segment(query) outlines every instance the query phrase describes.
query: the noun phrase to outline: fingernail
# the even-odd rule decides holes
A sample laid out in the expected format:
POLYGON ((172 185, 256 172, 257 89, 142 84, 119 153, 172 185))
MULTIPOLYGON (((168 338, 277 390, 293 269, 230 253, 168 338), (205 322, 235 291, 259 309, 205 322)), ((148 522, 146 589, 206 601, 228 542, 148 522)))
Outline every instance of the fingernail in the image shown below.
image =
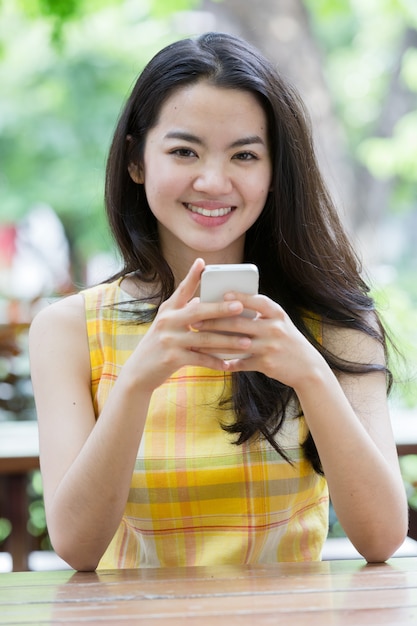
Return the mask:
POLYGON ((231 311, 240 311, 242 307, 241 303, 239 302, 233 302, 228 305, 228 309, 231 311))

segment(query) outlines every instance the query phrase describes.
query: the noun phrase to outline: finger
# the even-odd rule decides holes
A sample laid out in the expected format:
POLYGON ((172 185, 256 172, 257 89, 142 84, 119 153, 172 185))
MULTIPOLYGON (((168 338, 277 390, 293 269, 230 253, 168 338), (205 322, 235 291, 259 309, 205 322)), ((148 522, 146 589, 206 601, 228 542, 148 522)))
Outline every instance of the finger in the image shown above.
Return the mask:
POLYGON ((251 346, 252 341, 250 337, 235 334, 231 335, 222 333, 202 332, 195 333, 191 332, 188 339, 190 349, 194 351, 204 352, 210 354, 221 352, 229 352, 236 353, 237 358, 242 351, 247 351, 251 346))
POLYGON ((184 307, 194 295, 199 285, 202 272, 205 266, 204 260, 200 258, 197 258, 192 265, 184 279, 180 283, 177 288, 172 297, 172 301, 179 307, 184 307))
POLYGON ((203 321, 193 324, 193 327, 197 330, 209 332, 225 332, 231 334, 244 334, 250 336, 256 335, 258 328, 253 324, 257 322, 257 318, 250 317, 246 317, 240 314, 243 310, 243 305, 240 303, 236 303, 240 305, 239 310, 236 304, 236 312, 222 312, 219 318, 216 319, 213 315, 203 321))
POLYGON ((201 303, 197 298, 190 301, 186 312, 187 318, 187 323, 196 330, 200 329, 211 321, 222 319, 224 320, 231 317, 236 318, 243 312, 243 306, 239 301, 214 303, 201 303))
POLYGON ((281 306, 263 294, 251 295, 239 292, 228 292, 224 297, 224 301, 230 301, 237 300, 243 303, 244 308, 255 311, 263 317, 267 318, 286 315, 281 306))

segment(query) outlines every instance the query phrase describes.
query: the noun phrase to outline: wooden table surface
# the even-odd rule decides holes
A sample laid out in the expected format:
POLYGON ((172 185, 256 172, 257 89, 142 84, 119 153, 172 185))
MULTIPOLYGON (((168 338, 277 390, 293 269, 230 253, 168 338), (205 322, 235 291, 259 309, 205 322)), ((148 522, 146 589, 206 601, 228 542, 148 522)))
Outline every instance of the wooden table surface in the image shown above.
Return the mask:
POLYGON ((296 563, 256 566, 221 566, 186 568, 127 570, 110 570, 99 573, 51 572, 26 572, 0 575, 0 624, 63 624, 67 626, 83 623, 102 626, 132 624, 145 624, 155 626, 186 626, 191 623, 206 626, 225 624, 229 626, 260 626, 281 624, 287 626, 405 626, 417 624, 417 558, 393 558, 387 564, 366 565, 364 561, 337 561, 313 563, 296 563))

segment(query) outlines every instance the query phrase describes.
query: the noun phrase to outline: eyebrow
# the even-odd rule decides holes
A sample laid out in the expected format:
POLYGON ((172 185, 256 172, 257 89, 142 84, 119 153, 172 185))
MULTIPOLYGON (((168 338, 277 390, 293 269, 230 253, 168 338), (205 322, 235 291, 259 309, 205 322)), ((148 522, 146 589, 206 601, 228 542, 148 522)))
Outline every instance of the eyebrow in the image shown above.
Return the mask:
MULTIPOLYGON (((169 131, 165 136, 166 139, 177 139, 200 145, 204 144, 203 140, 197 136, 187 132, 183 131, 169 131)), ((265 145, 265 143, 261 137, 257 135, 251 135, 244 137, 240 138, 230 144, 229 148, 234 148, 252 144, 258 144, 265 145)))

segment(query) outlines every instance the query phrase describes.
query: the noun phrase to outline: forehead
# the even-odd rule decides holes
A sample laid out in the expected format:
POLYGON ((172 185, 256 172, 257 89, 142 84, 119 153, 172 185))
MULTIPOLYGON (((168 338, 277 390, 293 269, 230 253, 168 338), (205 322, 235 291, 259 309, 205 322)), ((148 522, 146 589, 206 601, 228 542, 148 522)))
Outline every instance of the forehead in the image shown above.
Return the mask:
POLYGON ((267 133, 267 119, 266 114, 257 96, 247 90, 219 87, 204 81, 181 87, 173 92, 161 106, 156 126, 162 127, 168 125, 185 125, 189 126, 196 125, 210 127, 219 126, 236 130, 240 127, 250 127, 260 133, 267 133))

